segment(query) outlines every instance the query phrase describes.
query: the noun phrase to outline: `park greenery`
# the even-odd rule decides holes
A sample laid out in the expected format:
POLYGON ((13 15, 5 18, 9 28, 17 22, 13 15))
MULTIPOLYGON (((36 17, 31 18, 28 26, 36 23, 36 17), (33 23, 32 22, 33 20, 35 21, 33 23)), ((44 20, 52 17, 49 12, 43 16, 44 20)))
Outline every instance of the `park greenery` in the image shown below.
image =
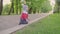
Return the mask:
POLYGON ((55 8, 54 9, 54 13, 60 13, 60 0, 56 0, 55 8))
MULTIPOLYGON (((50 4, 49 0, 25 0, 29 8, 29 13, 28 11, 29 14, 34 13, 32 14, 39 13, 43 13, 41 12, 45 13, 48 12, 52 9, 50 4)), ((14 15, 18 14, 16 15, 21 14, 22 7, 21 3, 22 5, 21 0, 10 0, 11 4, 5 4, 7 5, 3 6, 3 1, 5 0, 1 0, 0 3, 0 15, 14 15)), ((56 2, 54 9, 54 13, 60 13, 60 0, 55 0, 56 2)))
MULTIPOLYGON (((32 12, 33 14, 38 13, 44 12, 45 13, 50 11, 51 10, 51 6, 49 1, 47 0, 26 0, 27 6, 28 4, 29 10, 28 10, 30 15, 32 12)), ((10 0, 11 4, 7 4, 4 6, 3 7, 2 12, 0 11, 2 15, 6 15, 4 14, 9 15, 16 15, 17 13, 17 15, 20 14, 21 14, 22 7, 21 3, 22 4, 20 1, 22 0, 10 0)))

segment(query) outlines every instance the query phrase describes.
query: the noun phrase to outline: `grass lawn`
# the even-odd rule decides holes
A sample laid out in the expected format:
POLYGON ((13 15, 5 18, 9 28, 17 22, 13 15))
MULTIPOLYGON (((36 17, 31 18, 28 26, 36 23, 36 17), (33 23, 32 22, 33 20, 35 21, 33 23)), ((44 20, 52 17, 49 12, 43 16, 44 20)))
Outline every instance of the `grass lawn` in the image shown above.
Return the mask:
POLYGON ((31 25, 28 26, 14 33, 17 34, 60 34, 60 14, 54 14, 52 15, 51 15, 43 19, 31 24, 31 25))

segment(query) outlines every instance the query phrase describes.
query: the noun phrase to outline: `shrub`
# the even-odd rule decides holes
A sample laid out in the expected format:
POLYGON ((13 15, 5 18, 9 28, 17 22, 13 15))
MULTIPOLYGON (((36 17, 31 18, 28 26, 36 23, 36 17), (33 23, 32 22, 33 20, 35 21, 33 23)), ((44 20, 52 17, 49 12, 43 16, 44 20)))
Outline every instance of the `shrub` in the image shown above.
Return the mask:
POLYGON ((7 5, 3 6, 3 10, 2 14, 8 14, 8 13, 10 10, 10 5, 9 4, 5 4, 7 5))

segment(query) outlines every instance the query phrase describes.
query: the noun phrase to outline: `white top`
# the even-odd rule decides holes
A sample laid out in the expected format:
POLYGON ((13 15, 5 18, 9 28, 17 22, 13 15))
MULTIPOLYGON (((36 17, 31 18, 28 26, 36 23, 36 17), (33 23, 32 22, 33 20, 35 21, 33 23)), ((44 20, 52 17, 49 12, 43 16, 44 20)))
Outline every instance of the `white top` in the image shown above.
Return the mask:
POLYGON ((27 5, 23 5, 22 12, 28 14, 28 6, 27 5))

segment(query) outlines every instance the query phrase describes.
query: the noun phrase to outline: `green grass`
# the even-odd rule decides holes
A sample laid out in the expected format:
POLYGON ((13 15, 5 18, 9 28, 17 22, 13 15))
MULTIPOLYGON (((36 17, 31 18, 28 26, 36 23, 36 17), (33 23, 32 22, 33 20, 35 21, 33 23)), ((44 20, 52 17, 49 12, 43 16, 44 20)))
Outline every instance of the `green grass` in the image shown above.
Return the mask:
POLYGON ((28 26, 14 33, 17 34, 60 34, 60 14, 54 14, 52 15, 51 15, 43 19, 31 24, 31 25, 28 26))

